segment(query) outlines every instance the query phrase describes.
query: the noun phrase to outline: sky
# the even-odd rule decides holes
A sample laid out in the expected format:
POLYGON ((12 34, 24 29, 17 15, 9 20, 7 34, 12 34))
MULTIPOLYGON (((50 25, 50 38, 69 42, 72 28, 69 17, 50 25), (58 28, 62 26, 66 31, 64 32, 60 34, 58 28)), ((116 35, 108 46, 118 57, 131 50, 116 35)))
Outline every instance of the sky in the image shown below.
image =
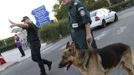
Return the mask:
POLYGON ((31 20, 33 20, 34 23, 36 23, 35 19, 34 18, 32 14, 31 16, 31 12, 34 8, 35 9, 43 5, 44 5, 50 14, 50 16, 49 14, 50 19, 54 19, 54 13, 52 12, 53 8, 53 5, 58 1, 56 0, 1 0, 0 3, 0 40, 7 38, 13 35, 11 32, 11 28, 8 27, 11 25, 8 21, 8 19, 12 20, 14 22, 20 23, 21 20, 23 16, 29 16, 31 20))

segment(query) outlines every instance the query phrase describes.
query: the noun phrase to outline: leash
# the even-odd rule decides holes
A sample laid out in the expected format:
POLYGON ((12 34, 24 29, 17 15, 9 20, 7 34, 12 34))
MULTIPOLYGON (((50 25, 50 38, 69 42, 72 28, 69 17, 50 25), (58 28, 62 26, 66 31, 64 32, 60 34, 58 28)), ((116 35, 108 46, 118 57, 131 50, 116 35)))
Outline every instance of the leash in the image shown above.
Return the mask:
POLYGON ((88 55, 89 54, 87 61, 85 65, 86 68, 88 68, 89 62, 91 56, 91 52, 89 51, 88 55))

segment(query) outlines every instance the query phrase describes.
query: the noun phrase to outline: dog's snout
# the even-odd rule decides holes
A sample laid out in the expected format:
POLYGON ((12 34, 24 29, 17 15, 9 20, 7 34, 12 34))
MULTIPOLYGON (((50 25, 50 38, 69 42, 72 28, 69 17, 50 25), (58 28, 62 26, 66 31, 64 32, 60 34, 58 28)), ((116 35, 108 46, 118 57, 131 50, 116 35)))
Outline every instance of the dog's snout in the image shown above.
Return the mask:
POLYGON ((58 68, 62 68, 66 66, 68 64, 66 63, 60 63, 58 67, 58 68))

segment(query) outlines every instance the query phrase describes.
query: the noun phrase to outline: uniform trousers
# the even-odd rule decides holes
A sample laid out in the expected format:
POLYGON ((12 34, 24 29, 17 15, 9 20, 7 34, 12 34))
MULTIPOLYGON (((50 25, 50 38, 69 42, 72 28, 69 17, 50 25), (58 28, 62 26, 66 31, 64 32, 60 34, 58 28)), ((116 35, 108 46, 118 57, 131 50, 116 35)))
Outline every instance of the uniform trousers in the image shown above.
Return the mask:
POLYGON ((48 64, 47 65, 51 62, 45 59, 42 59, 41 56, 40 50, 41 46, 40 41, 32 41, 31 43, 30 41, 30 46, 31 52, 32 60, 37 63, 40 69, 41 73, 47 74, 46 73, 45 69, 44 64, 48 64))

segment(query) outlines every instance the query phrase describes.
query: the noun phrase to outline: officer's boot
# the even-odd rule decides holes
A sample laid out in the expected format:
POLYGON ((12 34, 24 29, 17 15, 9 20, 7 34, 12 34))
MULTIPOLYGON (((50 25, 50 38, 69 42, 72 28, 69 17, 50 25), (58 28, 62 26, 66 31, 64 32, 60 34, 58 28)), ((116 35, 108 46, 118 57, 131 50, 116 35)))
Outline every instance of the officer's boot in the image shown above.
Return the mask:
POLYGON ((45 59, 42 59, 44 64, 48 64, 47 65, 49 69, 49 72, 51 70, 52 62, 53 61, 49 61, 45 59))
POLYGON ((45 69, 44 65, 42 61, 41 61, 39 62, 38 63, 38 64, 40 68, 40 73, 41 71, 40 75, 47 75, 45 69))
POLYGON ((40 75, 47 75, 45 69, 44 67, 43 69, 44 66, 40 69, 41 73, 40 75))
POLYGON ((40 75, 47 75, 46 72, 41 72, 40 75))
POLYGON ((47 65, 48 65, 49 71, 51 70, 52 62, 51 60, 47 65))

